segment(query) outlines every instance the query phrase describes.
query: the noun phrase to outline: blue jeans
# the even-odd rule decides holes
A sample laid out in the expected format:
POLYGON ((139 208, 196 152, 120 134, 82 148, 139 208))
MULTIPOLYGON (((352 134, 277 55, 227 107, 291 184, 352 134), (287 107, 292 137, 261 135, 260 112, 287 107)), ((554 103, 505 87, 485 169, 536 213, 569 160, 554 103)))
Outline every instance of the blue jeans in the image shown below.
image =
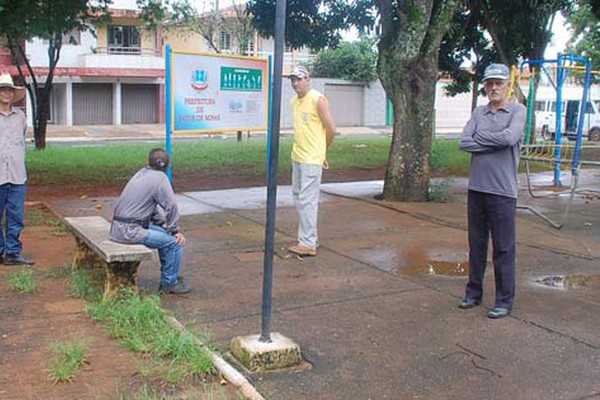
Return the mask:
POLYGON ((5 254, 19 254, 22 250, 22 243, 20 239, 20 234, 24 227, 24 206, 26 191, 26 184, 15 184, 7 183, 0 186, 0 221, 2 216, 6 215, 5 233, 0 228, 0 255, 5 254))
POLYGON ((183 247, 176 243, 176 238, 161 227, 154 225, 150 225, 145 234, 139 242, 149 248, 154 249, 158 249, 159 258, 161 263, 161 277, 160 284, 163 286, 171 286, 177 284, 179 280, 179 273, 182 257, 183 247))

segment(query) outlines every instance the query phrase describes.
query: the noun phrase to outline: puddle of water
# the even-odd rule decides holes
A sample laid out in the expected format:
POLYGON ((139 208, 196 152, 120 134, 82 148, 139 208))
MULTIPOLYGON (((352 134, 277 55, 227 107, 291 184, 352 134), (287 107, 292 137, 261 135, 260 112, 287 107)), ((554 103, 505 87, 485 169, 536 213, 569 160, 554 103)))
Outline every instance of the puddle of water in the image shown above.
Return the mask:
POLYGON ((428 260, 425 264, 419 264, 403 269, 402 272, 411 275, 432 275, 455 276, 463 276, 468 275, 469 267, 468 262, 452 262, 432 260, 428 260))
POLYGON ((457 260, 457 254, 447 254, 437 253, 431 257, 426 251, 419 248, 413 248, 405 252, 400 251, 381 246, 367 249, 362 249, 360 257, 363 260, 386 272, 395 273, 399 273, 413 276, 426 275, 461 276, 468 275, 469 266, 468 261, 457 260))
POLYGON ((553 275, 534 280, 535 282, 541 285, 553 288, 562 289, 575 289, 583 286, 587 286, 587 282, 590 277, 583 275, 553 275))
POLYGON ((434 255, 431 248, 426 250, 418 247, 414 247, 402 254, 402 268, 398 271, 404 274, 416 276, 423 275, 463 276, 468 274, 468 261, 464 261, 454 252, 450 253, 446 252, 436 252, 434 255))

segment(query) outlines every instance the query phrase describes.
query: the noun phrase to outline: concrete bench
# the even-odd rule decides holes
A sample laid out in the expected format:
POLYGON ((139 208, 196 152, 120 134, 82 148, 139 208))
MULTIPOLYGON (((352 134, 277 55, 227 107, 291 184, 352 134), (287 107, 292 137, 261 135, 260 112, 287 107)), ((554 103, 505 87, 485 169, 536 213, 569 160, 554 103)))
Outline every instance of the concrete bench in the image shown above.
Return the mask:
POLYGON ((65 221, 68 228, 75 236, 77 246, 73 262, 73 268, 106 268, 107 274, 105 282, 104 298, 115 297, 122 288, 131 288, 137 291, 137 270, 141 261, 151 259, 152 251, 142 245, 130 245, 117 243, 109 239, 110 223, 102 217, 96 216, 89 217, 66 217, 65 221))

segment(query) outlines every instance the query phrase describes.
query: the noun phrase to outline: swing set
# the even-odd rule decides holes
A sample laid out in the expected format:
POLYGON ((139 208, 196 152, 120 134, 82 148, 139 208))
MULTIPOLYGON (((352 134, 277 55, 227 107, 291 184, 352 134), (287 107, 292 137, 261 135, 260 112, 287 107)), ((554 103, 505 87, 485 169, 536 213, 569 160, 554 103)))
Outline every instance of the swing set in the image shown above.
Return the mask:
MULTIPOLYGON (((568 195, 568 198, 560 221, 556 221, 534 207, 527 205, 519 205, 518 208, 530 211, 556 229, 562 228, 567 221, 572 202, 575 194, 587 195, 591 192, 600 193, 599 190, 578 188, 581 165, 600 166, 600 162, 581 159, 586 113, 589 108, 591 79, 592 75, 600 75, 599 71, 592 71, 590 61, 586 58, 559 53, 556 59, 529 60, 522 62, 519 70, 514 66, 510 77, 515 88, 522 78, 529 78, 527 117, 524 142, 521 151, 521 160, 525 162, 528 193, 532 198, 539 198, 568 195), (539 74, 544 74, 554 90, 556 102, 552 102, 554 112, 554 133, 549 140, 534 140, 535 134, 534 114, 536 101, 535 81, 539 74), (548 165, 553 170, 553 190, 540 191, 533 188, 529 164, 533 162, 537 165, 548 165), (584 74, 581 92, 581 100, 565 102, 563 98, 563 91, 567 79, 576 74, 584 74), (570 170, 570 184, 568 189, 563 190, 561 174, 570 170), (573 137, 574 141, 564 139, 573 137), (562 112, 566 103, 566 112, 562 112), (527 65, 529 72, 524 72, 527 65), (548 70, 553 67, 554 73, 548 70)), ((596 132, 593 130, 590 134, 590 140, 596 132)))

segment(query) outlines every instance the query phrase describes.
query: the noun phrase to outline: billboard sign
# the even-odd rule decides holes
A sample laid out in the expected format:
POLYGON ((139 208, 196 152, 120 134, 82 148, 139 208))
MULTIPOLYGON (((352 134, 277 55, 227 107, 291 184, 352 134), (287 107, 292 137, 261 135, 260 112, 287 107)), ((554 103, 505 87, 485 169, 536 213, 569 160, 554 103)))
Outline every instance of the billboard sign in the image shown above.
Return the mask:
POLYGON ((174 133, 183 132, 217 132, 247 130, 267 130, 268 120, 269 74, 268 60, 259 58, 202 53, 173 52, 172 63, 172 83, 170 88, 172 99, 172 129, 174 133))

